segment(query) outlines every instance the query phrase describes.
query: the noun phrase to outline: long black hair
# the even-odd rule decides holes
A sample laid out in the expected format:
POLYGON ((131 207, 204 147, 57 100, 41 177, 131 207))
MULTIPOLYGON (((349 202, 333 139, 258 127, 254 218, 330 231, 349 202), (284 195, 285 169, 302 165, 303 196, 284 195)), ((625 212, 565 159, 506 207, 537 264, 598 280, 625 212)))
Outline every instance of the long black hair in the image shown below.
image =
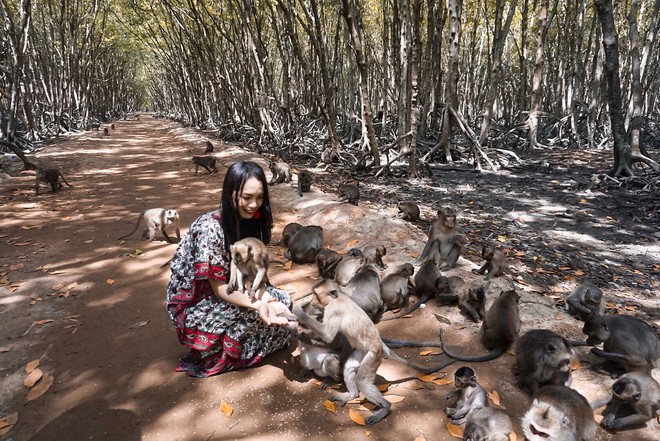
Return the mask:
POLYGON ((230 245, 245 237, 256 237, 266 244, 270 243, 273 222, 267 182, 263 168, 253 161, 238 161, 231 165, 226 174, 224 179, 221 200, 220 217, 225 239, 225 248, 228 254, 230 245), (238 199, 247 180, 254 177, 262 183, 263 191, 263 203, 252 219, 242 219, 239 214, 238 208, 238 199))

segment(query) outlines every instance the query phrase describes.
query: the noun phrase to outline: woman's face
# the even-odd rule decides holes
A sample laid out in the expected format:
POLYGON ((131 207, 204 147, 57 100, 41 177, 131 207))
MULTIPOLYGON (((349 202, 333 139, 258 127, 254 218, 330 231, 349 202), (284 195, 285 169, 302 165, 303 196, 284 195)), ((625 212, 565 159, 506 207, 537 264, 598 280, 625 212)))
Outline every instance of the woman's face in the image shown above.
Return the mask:
POLYGON ((237 208, 239 215, 242 219, 251 219, 263 203, 264 194, 262 182, 255 177, 251 177, 246 180, 240 193, 235 200, 237 201, 237 208))

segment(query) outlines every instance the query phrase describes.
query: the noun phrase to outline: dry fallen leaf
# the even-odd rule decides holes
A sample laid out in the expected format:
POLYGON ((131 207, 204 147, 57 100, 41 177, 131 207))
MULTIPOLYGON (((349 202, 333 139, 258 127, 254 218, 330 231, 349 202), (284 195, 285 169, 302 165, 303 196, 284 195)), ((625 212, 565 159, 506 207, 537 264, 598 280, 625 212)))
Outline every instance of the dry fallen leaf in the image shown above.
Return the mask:
POLYGON ((437 375, 433 373, 432 374, 428 374, 417 377, 420 380, 426 382, 433 382, 437 377, 437 375))
POLYGON ((500 397, 498 392, 494 390, 495 391, 489 392, 488 391, 488 396, 491 401, 496 405, 494 406, 500 406, 500 397))
POLYGON ((350 249, 354 245, 358 243, 358 241, 357 239, 353 239, 346 243, 347 244, 343 247, 347 250, 350 249))
POLYGON ((220 409, 221 411, 226 417, 231 418, 233 414, 233 407, 229 404, 222 400, 220 405, 220 409))
POLYGON ((38 367, 40 363, 40 361, 39 359, 35 359, 26 364, 25 369, 26 373, 30 373, 38 367))
POLYGON ((463 435, 463 429, 459 426, 455 425, 451 423, 447 423, 447 428, 450 435, 454 437, 462 439, 463 435))
POLYGON ((29 402, 34 400, 38 398, 44 394, 52 385, 54 381, 54 377, 50 374, 46 374, 33 388, 31 388, 27 395, 26 400, 29 402))
POLYGON ((94 240, 90 239, 83 242, 86 244, 89 244, 93 242, 93 241, 94 240))
POLYGON ((404 398, 406 397, 395 395, 385 395, 384 398, 388 401, 393 404, 398 403, 406 399, 404 398))
POLYGON ((113 279, 107 279, 106 282, 107 284, 112 285, 114 284, 115 280, 113 279))
POLYGON ((574 358, 571 363, 571 369, 574 371, 580 368, 581 364, 579 359, 578 358, 574 358))
POLYGON ((511 432, 509 435, 509 440, 512 441, 517 441, 517 434, 515 432, 511 432))
POLYGON ((434 351, 432 350, 423 350, 419 352, 420 357, 421 356, 425 356, 429 355, 434 351))
POLYGON ((430 382, 434 383, 432 384, 441 385, 449 385, 454 384, 454 381, 450 379, 446 378, 439 378, 441 379, 436 379, 430 382))
POLYGON ((426 441, 425 437, 422 435, 417 436, 414 440, 415 441, 426 441))
POLYGON ((11 348, 6 346, 2 346, 4 347, 0 347, 0 353, 2 353, 7 352, 11 350, 11 348))
POLYGON ((364 418, 362 414, 354 409, 350 408, 352 409, 349 409, 349 416, 351 420, 357 424, 362 426, 366 425, 365 419, 364 418))
POLYGON ((43 375, 43 371, 41 369, 37 368, 33 370, 25 377, 24 381, 24 385, 28 388, 31 388, 41 379, 43 375))
POLYGON ((370 437, 372 435, 372 431, 366 430, 365 431, 365 436, 370 437))
POLYGON ((147 320, 143 321, 137 322, 130 326, 129 325, 129 329, 132 329, 141 327, 147 325, 149 322, 149 320, 147 320))
POLYGON ((376 385, 379 391, 384 393, 385 392, 389 389, 390 385, 390 383, 382 383, 384 384, 380 384, 376 385))
POLYGON ((47 324, 55 321, 53 320, 55 319, 44 319, 36 321, 35 320, 34 324, 39 325, 47 324))
POLYGON ((18 411, 0 418, 0 436, 3 436, 10 431, 13 427, 18 421, 18 411))
POLYGON ((327 398, 324 403, 325 408, 329 411, 335 414, 336 414, 336 408, 335 403, 329 400, 327 398))

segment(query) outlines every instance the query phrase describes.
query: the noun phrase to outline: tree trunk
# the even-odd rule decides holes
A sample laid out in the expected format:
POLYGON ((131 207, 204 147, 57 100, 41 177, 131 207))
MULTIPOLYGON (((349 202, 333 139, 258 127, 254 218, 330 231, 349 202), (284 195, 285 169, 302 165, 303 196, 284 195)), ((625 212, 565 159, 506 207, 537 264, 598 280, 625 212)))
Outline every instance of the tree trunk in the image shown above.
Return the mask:
POLYGON ((417 177, 417 151, 416 147, 417 141, 417 134, 419 122, 419 106, 418 102, 419 88, 420 57, 421 45, 420 29, 422 24, 421 9, 421 0, 413 0, 412 9, 412 49, 411 72, 411 101, 410 118, 411 134, 408 146, 409 172, 411 176, 417 177))
POLYGON ((458 100, 457 91, 459 75, 459 64, 461 29, 461 21, 463 4, 462 0, 448 0, 449 24, 449 52, 447 72, 447 81, 445 85, 445 105, 440 145, 443 150, 447 163, 452 163, 451 152, 451 143, 450 138, 453 125, 452 123, 453 119, 451 109, 458 110, 458 100))

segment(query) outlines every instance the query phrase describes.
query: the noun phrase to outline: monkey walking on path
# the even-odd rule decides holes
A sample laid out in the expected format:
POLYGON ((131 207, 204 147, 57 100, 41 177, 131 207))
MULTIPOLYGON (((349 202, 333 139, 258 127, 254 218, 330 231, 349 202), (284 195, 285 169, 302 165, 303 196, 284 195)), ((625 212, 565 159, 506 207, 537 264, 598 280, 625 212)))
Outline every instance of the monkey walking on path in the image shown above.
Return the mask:
POLYGON ((154 208, 143 211, 140 215, 133 230, 127 234, 117 239, 120 240, 127 238, 137 231, 141 221, 144 218, 147 228, 143 233, 142 238, 145 239, 148 237, 150 242, 154 240, 156 230, 160 231, 166 240, 168 242, 172 243, 172 241, 165 230, 166 226, 173 225, 178 239, 180 240, 179 217, 177 210, 160 208, 154 208))

